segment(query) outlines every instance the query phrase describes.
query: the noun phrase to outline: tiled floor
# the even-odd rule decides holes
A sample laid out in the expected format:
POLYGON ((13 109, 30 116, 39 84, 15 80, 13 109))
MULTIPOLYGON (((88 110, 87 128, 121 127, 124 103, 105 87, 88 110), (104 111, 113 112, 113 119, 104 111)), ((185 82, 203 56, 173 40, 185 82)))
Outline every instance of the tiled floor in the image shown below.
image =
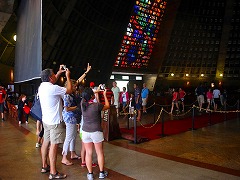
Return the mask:
MULTIPOLYGON (((142 180, 156 180, 161 179, 165 180, 182 179, 194 179, 198 180, 207 179, 223 179, 229 180, 240 179, 240 120, 230 120, 204 128, 158 139, 139 144, 134 144, 128 140, 120 139, 104 143, 104 147, 106 163, 105 166, 109 173, 108 179, 121 180, 135 179, 142 180)), ((35 147, 36 140, 35 129, 35 121, 29 120, 30 123, 19 126, 16 120, 9 118, 0 124, 0 163, 0 180, 11 179, 48 179, 48 174, 40 174, 41 163, 40 154, 40 150, 35 147)), ((59 148, 57 167, 60 172, 64 172, 68 175, 67 179, 86 179, 87 169, 80 166, 80 160, 74 160, 74 166, 65 166, 61 164, 61 148, 59 148)), ((77 143, 77 153, 81 150, 80 141, 78 138, 77 143)), ((94 168, 94 173, 97 180, 98 168, 94 168)), ((95 154, 93 159, 97 160, 95 154)))

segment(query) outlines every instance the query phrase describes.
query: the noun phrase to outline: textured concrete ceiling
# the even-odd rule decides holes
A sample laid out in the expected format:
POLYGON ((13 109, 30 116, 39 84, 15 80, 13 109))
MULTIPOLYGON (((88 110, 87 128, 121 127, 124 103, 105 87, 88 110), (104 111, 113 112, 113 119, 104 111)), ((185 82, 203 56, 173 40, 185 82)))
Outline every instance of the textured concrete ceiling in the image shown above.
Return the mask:
MULTIPOLYGON (((43 13, 42 18, 43 22, 42 39, 43 43, 42 54, 43 68, 52 68, 57 71, 59 64, 66 64, 71 70, 73 77, 77 78, 81 72, 83 72, 88 62, 93 65, 93 69, 89 76, 97 82, 105 82, 110 76, 115 59, 119 49, 122 38, 126 29, 135 0, 51 0, 42 0, 43 6, 42 4, 43 13)), ((0 0, 0 31, 0 63, 6 65, 14 67, 15 51, 15 43, 12 38, 17 28, 17 8, 21 1, 19 0, 0 0)))
MULTIPOLYGON (((14 9, 14 0, 0 0, 0 63, 3 64, 13 66, 14 64, 14 43, 10 38, 12 35, 12 31, 16 32, 15 31, 15 25, 12 26, 12 20, 15 18, 12 18, 14 9)), ((16 24, 16 22, 13 22, 13 24, 16 24)))
POLYGON ((2 30, 6 24, 10 17, 12 13, 14 2, 14 0, 0 0, 0 32, 2 32, 2 30))

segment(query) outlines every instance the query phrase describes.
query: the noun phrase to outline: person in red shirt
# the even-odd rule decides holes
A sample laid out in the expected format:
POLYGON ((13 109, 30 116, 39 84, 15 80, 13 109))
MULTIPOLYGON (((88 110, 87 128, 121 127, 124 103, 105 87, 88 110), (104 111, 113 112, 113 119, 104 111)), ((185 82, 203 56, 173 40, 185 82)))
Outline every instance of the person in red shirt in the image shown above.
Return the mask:
POLYGON ((173 93, 172 97, 173 95, 172 100, 172 105, 170 114, 172 114, 173 109, 174 107, 175 104, 177 108, 177 110, 175 110, 179 112, 179 108, 178 103, 179 94, 176 88, 175 90, 174 88, 173 93))
POLYGON ((4 121, 4 103, 6 99, 7 95, 6 97, 6 91, 5 91, 3 86, 0 85, 0 110, 2 121, 4 121))
POLYGON ((210 87, 207 93, 206 92, 207 102, 208 104, 206 112, 210 111, 210 107, 212 102, 213 102, 213 93, 211 88, 210 87))
POLYGON ((184 112, 184 98, 186 94, 186 92, 181 88, 179 88, 179 98, 181 102, 182 106, 182 112, 184 112))
MULTIPOLYGON (((104 88, 107 90, 106 93, 107 98, 109 102, 111 102, 113 95, 113 93, 111 89, 107 87, 104 88)), ((104 106, 105 103, 103 93, 105 91, 101 90, 103 91, 99 91, 99 96, 100 104, 101 102, 104 106)))

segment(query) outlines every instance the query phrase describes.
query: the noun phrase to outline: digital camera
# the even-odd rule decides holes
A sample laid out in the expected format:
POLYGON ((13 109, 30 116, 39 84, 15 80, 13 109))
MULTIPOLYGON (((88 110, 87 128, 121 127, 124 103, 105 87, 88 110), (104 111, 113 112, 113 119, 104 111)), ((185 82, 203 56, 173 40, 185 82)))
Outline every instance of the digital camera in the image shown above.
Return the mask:
POLYGON ((67 69, 66 65, 63 65, 62 68, 63 70, 67 70, 67 69))
POLYGON ((100 86, 100 90, 105 90, 105 84, 101 84, 100 86))

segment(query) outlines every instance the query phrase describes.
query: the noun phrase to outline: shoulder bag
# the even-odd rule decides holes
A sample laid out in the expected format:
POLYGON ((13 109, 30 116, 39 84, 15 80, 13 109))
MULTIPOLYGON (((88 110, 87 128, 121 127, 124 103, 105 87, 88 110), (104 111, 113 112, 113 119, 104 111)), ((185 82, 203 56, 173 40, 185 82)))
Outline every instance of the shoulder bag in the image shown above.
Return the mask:
POLYGON ((38 120, 42 120, 42 112, 41 108, 40 101, 38 94, 36 94, 34 100, 34 102, 30 111, 31 116, 35 119, 38 120))

